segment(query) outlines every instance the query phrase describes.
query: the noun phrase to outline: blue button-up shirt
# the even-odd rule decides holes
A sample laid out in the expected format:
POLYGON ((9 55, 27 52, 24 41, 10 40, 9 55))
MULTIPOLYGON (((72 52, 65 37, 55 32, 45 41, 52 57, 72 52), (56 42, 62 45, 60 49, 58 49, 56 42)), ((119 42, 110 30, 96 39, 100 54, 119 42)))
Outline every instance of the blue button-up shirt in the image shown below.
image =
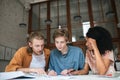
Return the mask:
POLYGON ((68 49, 67 54, 63 55, 61 52, 56 49, 52 50, 50 55, 49 70, 53 70, 57 72, 58 76, 61 72, 62 71, 65 69, 70 69, 79 70, 83 69, 85 60, 84 57, 84 55, 82 51, 79 47, 69 46, 68 45, 68 49))

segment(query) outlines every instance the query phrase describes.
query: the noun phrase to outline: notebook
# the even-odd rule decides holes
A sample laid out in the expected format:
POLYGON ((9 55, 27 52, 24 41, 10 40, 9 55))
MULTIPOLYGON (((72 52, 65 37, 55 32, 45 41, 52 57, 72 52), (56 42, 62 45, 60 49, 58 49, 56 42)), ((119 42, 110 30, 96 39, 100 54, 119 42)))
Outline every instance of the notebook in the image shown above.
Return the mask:
POLYGON ((35 76, 30 74, 25 73, 21 71, 13 71, 11 72, 0 72, 0 80, 7 79, 19 79, 23 78, 21 79, 26 78, 24 79, 29 78, 35 78, 35 76))

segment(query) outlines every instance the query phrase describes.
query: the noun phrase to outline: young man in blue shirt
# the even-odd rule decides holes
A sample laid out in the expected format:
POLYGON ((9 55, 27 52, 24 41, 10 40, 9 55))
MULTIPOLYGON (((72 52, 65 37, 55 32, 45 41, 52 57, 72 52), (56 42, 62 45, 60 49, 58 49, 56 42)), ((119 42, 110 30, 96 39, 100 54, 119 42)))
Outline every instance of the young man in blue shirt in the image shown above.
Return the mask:
POLYGON ((48 75, 53 75, 51 76, 60 75, 68 75, 71 73, 69 72, 80 70, 82 70, 84 66, 84 55, 81 49, 78 47, 67 45, 67 44, 69 40, 69 35, 67 30, 63 29, 59 29, 55 31, 53 35, 53 38, 55 43, 56 49, 53 49, 51 52, 50 57, 49 68, 48 75))

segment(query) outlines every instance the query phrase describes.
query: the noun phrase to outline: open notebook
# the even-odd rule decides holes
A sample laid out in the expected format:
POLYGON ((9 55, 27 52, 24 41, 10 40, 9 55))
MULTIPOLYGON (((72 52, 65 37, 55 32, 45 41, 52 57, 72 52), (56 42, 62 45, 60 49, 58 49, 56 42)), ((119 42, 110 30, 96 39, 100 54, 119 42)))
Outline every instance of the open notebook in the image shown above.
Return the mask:
POLYGON ((15 71, 11 72, 0 72, 0 80, 7 79, 14 79, 21 78, 19 79, 24 78, 35 78, 35 75, 27 74, 21 71, 15 71))

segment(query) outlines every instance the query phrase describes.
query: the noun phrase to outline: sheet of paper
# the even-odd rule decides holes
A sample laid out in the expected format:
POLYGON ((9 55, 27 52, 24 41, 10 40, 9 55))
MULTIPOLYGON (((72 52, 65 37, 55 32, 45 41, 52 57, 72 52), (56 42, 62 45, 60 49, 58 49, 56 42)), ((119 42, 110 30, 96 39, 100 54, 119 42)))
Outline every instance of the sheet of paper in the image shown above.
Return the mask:
POLYGON ((61 75, 57 76, 49 76, 45 75, 47 76, 38 76, 37 75, 36 80, 70 80, 70 76, 59 76, 61 75))
POLYGON ((120 72, 115 73, 115 77, 109 77, 97 75, 83 75, 69 76, 64 76, 60 75, 56 76, 40 75, 38 75, 34 73, 26 74, 20 71, 15 71, 17 72, 0 72, 0 80, 12 79, 15 78, 13 79, 18 78, 20 79, 18 80, 22 79, 20 80, 25 80, 27 79, 23 77, 28 77, 27 80, 29 79, 30 80, 89 80, 87 79, 92 80, 120 80, 120 72), (24 78, 21 78, 22 77, 24 78))
POLYGON ((119 78, 114 78, 110 77, 112 78, 103 76, 95 75, 80 75, 78 76, 40 76, 36 77, 36 79, 34 80, 120 80, 119 78))

